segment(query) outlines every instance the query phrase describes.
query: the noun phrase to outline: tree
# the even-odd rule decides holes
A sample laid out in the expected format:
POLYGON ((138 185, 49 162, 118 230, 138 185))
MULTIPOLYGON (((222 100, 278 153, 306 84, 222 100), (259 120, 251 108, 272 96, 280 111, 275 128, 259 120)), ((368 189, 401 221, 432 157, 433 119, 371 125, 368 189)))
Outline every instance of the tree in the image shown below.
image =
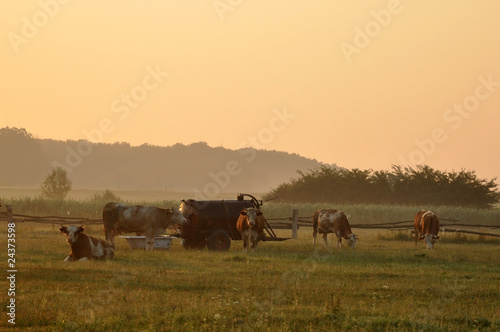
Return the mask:
POLYGON ((66 170, 61 167, 55 167, 42 183, 41 186, 42 191, 42 195, 48 198, 59 199, 64 199, 71 188, 72 182, 68 179, 66 170))
POLYGON ((480 208, 492 208, 500 202, 500 194, 497 190, 496 178, 491 180, 481 179, 472 171, 449 172, 436 170, 426 165, 419 165, 415 168, 398 166, 394 165, 392 172, 354 169, 350 170, 333 168, 326 166, 305 173, 298 171, 299 178, 292 179, 287 183, 283 183, 262 198, 267 199, 278 196, 282 201, 297 202, 327 202, 336 204, 343 203, 382 204, 407 204, 424 206, 429 205, 447 205, 480 208))

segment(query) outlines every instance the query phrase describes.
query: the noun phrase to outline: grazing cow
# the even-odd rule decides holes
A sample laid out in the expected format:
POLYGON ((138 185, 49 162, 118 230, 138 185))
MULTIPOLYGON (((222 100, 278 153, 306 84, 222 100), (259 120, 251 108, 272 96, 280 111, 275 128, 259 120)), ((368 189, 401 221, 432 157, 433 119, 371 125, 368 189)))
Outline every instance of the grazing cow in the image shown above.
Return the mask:
POLYGON ((316 238, 318 233, 322 234, 326 245, 328 248, 327 235, 329 233, 334 233, 337 237, 337 247, 341 249, 341 244, 342 238, 348 240, 348 244, 351 248, 355 248, 357 237, 356 235, 352 233, 351 228, 348 222, 348 219, 344 212, 333 209, 321 209, 314 212, 313 217, 313 246, 316 242, 316 238))
POLYGON ((64 261, 80 261, 98 259, 110 259, 114 257, 114 250, 106 241, 83 234, 84 228, 81 226, 68 226, 68 227, 61 225, 60 231, 67 235, 67 241, 71 248, 71 252, 64 261))
POLYGON ((145 235, 146 243, 146 250, 153 250, 154 242, 154 237, 163 234, 168 226, 174 227, 186 223, 186 219, 177 208, 168 209, 151 206, 133 205, 128 205, 112 202, 106 204, 103 210, 103 214, 104 230, 106 235, 106 239, 115 249, 114 236, 123 232, 135 232, 145 235))
POLYGON ((438 236, 439 228, 439 220, 436 214, 430 211, 426 210, 420 210, 415 216, 414 222, 415 234, 415 247, 419 239, 425 241, 426 245, 426 249, 433 249, 435 241, 441 237, 438 236))
POLYGON ((256 249, 259 240, 265 237, 264 232, 265 223, 265 219, 262 213, 259 209, 249 207, 241 211, 236 226, 238 230, 242 237, 244 250, 248 252, 249 248, 252 251, 256 249))

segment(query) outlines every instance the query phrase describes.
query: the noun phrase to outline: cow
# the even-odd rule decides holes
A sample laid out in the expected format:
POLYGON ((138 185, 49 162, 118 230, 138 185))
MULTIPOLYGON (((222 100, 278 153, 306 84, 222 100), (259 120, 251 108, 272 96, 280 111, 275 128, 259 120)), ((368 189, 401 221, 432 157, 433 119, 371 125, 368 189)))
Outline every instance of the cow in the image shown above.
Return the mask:
POLYGON ((420 210, 415 216, 414 222, 415 234, 415 247, 419 239, 424 240, 426 245, 426 249, 433 249, 435 241, 441 237, 438 236, 439 228, 439 220, 436 214, 431 211, 425 210, 420 210))
POLYGON ((256 250, 257 245, 259 240, 265 237, 264 231, 265 223, 265 219, 262 212, 258 209, 249 207, 241 211, 236 224, 237 229, 242 237, 243 243, 243 247, 244 251, 249 252, 249 248, 252 251, 256 250))
POLYGON ((106 259, 110 259, 114 257, 114 249, 106 241, 83 234, 84 229, 83 226, 65 226, 61 225, 60 232, 66 234, 68 244, 70 245, 71 251, 64 261, 68 262, 75 261, 82 261, 98 259, 102 260, 106 259))
POLYGON ((351 232, 351 228, 348 222, 348 219, 344 212, 333 209, 319 209, 313 213, 313 245, 316 245, 316 238, 318 233, 323 234, 323 238, 328 248, 327 233, 334 233, 337 237, 337 248, 341 248, 341 244, 342 238, 348 240, 348 246, 354 249, 356 244, 357 236, 351 232))
POLYGON ((106 239, 114 249, 115 247, 114 237, 122 232, 135 232, 145 235, 146 243, 146 250, 153 250, 154 242, 154 237, 163 234, 167 227, 177 227, 186 223, 186 219, 177 208, 166 209, 153 206, 129 205, 113 202, 108 202, 103 209, 103 215, 104 231, 106 235, 106 239))
MULTIPOLYGON (((188 199, 187 201, 182 199, 179 209, 184 217, 185 217, 187 221, 186 224, 193 225, 191 226, 196 226, 198 223, 200 211, 201 210, 199 205, 196 201, 192 199, 188 199)), ((202 202, 201 207, 203 207, 202 202)))

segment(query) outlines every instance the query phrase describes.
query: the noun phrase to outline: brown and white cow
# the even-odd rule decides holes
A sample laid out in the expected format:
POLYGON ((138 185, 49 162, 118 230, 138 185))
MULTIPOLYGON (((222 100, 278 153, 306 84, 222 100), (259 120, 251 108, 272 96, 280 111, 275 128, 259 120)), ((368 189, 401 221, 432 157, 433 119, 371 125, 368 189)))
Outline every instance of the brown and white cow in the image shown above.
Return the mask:
POLYGON ((65 226, 61 225, 60 231, 67 235, 67 241, 71 248, 71 252, 64 261, 79 261, 99 259, 110 259, 114 257, 114 250, 106 241, 83 234, 84 228, 81 226, 65 226))
POLYGON ((316 242, 317 233, 323 234, 323 238, 328 248, 327 233, 334 233, 337 237, 337 247, 341 249, 341 244, 342 238, 348 240, 348 244, 351 248, 355 248, 357 237, 356 235, 352 233, 351 228, 348 222, 348 219, 344 212, 333 209, 319 209, 313 213, 313 246, 316 242))
POLYGON ((114 249, 115 246, 114 237, 122 232, 135 232, 145 235, 146 243, 146 250, 153 250, 154 242, 154 237, 164 233, 167 227, 175 227, 186 223, 186 219, 177 208, 166 209, 152 206, 133 205, 129 205, 113 202, 106 204, 103 210, 103 215, 104 229, 106 236, 106 240, 111 244, 114 249))
POLYGON ((259 239, 265 238, 264 231, 265 223, 265 219, 262 212, 258 209, 254 208, 247 208, 242 210, 236 224, 237 229, 242 236, 243 244, 243 249, 248 252, 249 248, 252 251, 256 249, 259 239))
POLYGON ((439 220, 436 214, 431 211, 425 210, 420 210, 415 216, 414 222, 415 234, 415 247, 419 239, 425 241, 426 245, 426 249, 433 249, 435 241, 441 237, 438 236, 439 228, 439 220))

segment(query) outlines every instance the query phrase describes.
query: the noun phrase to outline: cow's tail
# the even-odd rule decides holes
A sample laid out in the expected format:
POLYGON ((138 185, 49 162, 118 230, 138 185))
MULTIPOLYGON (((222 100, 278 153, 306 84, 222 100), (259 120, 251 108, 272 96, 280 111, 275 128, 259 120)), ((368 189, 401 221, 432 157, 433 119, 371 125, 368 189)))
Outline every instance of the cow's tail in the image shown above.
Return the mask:
POLYGON ((321 210, 321 209, 317 210, 313 213, 313 232, 316 233, 317 233, 319 221, 319 214, 321 210))

